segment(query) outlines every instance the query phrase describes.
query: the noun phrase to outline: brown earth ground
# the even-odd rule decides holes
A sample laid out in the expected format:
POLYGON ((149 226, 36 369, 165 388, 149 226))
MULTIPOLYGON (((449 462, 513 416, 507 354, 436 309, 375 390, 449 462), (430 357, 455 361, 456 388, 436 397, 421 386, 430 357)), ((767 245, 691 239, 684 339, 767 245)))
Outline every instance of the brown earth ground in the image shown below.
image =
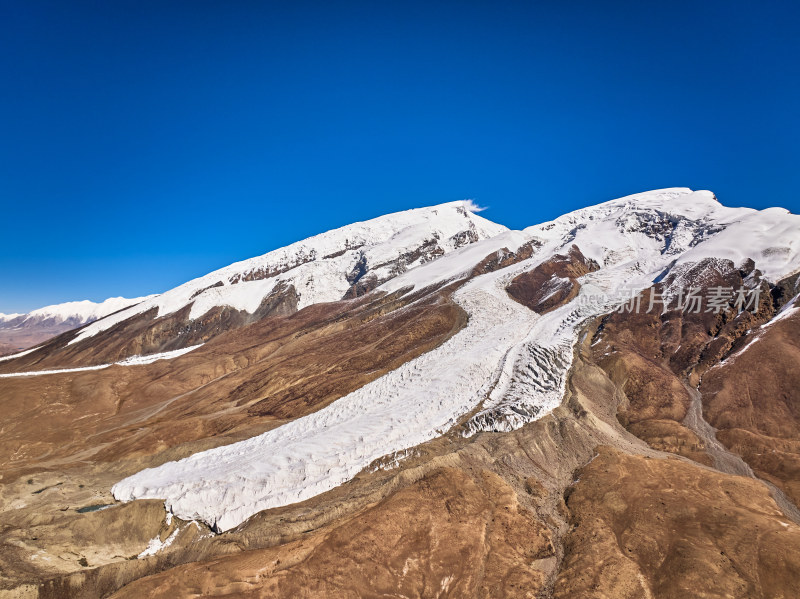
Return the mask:
POLYGON ((51 321, 30 324, 17 328, 0 328, 0 356, 19 352, 44 343, 66 332, 73 331, 77 328, 73 321, 62 322, 55 324, 51 321))
POLYGON ((0 343, 0 356, 12 354, 19 351, 24 348, 19 346, 13 343, 0 343))
MULTIPOLYGON (((131 368, 128 376, 116 369, 36 380, 0 379, 0 403, 11 419, 0 427, 3 485, 0 489, 0 597, 388 597, 795 597, 800 584, 800 527, 784 495, 753 476, 739 456, 717 441, 703 415, 715 419, 714 402, 728 401, 723 388, 711 387, 716 371, 709 347, 724 357, 750 327, 722 322, 675 325, 668 319, 604 319, 591 325, 579 346, 563 405, 539 420, 511 433, 485 433, 464 439, 459 430, 421 446, 396 468, 375 464, 344 485, 301 503, 261 512, 227 534, 213 535, 204 527, 174 519, 167 525, 160 502, 138 501, 91 513, 78 513, 75 508, 112 502, 107 489, 125 474, 208 447, 239 440, 325 404, 377 374, 439 343, 463 325, 463 314, 449 299, 450 288, 420 295, 415 306, 392 298, 364 299, 310 308, 288 317, 274 317, 217 338, 199 350, 171 362, 131 368), (677 350, 682 343, 675 335, 691 336, 702 372, 677 350), (153 556, 137 558, 155 536, 164 540, 174 533, 174 543, 153 556), (74 419, 93 421, 77 433, 62 431, 74 419), (28 424, 33 414, 41 414, 38 431, 28 424), (690 383, 693 377, 704 380, 699 393, 690 383)), ((783 390, 778 399, 766 392, 751 402, 774 417, 731 423, 720 435, 731 429, 785 442, 797 438, 790 424, 774 428, 797 404, 789 366, 773 388, 783 390)), ((754 466, 756 473, 766 472, 790 494, 797 476, 754 466)), ((723 368, 735 368, 759 341, 723 368)), ((796 348, 789 331, 782 342, 796 348)))
POLYGON ((8 331, 0 330, 0 356, 13 354, 35 346, 48 340, 66 331, 71 329, 71 327, 59 328, 57 327, 50 330, 29 332, 8 331))

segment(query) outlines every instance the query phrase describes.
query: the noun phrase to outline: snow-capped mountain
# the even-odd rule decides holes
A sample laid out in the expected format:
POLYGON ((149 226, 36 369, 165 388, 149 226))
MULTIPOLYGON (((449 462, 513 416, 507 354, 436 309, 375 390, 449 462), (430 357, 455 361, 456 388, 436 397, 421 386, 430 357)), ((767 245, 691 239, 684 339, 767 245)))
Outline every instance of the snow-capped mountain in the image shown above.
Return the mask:
POLYGON ((386 596, 594 596, 598 584, 615 597, 621 580, 640 596, 657 596, 667 573, 708 566, 709 580, 722 570, 750 597, 763 571, 780 571, 782 590, 798 588, 800 534, 800 417, 796 416, 800 398, 800 217, 781 209, 725 208, 711 192, 676 188, 641 193, 572 212, 516 232, 478 216, 468 201, 392 214, 338 229, 226 267, 62 335, 37 348, 0 359, 0 394, 5 412, 0 441, 5 527, 0 533, 0 570, 12 572, 13 585, 91 596, 151 597, 158 588, 200 594, 299 596, 314 585, 322 596, 360 596, 378 586, 386 596), (770 552, 750 542, 766 534, 770 552), (790 566, 775 565, 773 546, 790 566), (687 299, 706 301, 694 310, 687 299))
POLYGON ((24 314, 0 314, 0 327, 8 329, 36 325, 50 326, 62 324, 75 328, 102 318, 110 314, 129 307, 151 298, 153 295, 135 298, 112 297, 98 303, 87 300, 69 302, 47 306, 24 314))
POLYGON ((85 328, 70 343, 81 342, 133 316, 154 310, 154 318, 164 317, 189 307, 188 320, 198 320, 214 308, 225 307, 249 313, 255 313, 269 295, 289 291, 295 296, 297 309, 316 303, 341 299, 346 295, 356 296, 407 270, 433 260, 458 248, 496 235, 507 229, 470 212, 470 202, 454 202, 433 207, 409 210, 342 227, 281 248, 259 257, 236 263, 189 282, 85 328))
MULTIPOLYGON (((469 416, 464 433, 514 430, 555 408, 561 402, 579 333, 587 322, 614 310, 632 294, 641 293, 669 271, 712 257, 731 261, 737 267, 749 258, 769 281, 776 282, 800 269, 800 217, 779 209, 761 211, 725 208, 711 192, 671 189, 626 197, 565 215, 553 221, 516 232, 493 228, 494 236, 458 250, 453 243, 446 255, 397 274, 376 288, 380 292, 411 292, 468 276, 483 257, 499 251, 514 253, 527 244, 536 248, 531 257, 502 269, 470 279, 452 297, 470 316, 467 326, 444 344, 338 400, 335 404, 250 440, 202 453, 143 472, 118 483, 113 490, 118 499, 164 498, 169 509, 184 519, 200 519, 225 531, 258 511, 302 500, 340 485, 383 455, 401 453, 443 434, 469 416), (538 314, 515 301, 505 292, 514 279, 569 251, 574 246, 599 267, 580 278, 581 291, 574 299, 545 314, 538 314)), ((329 297, 336 297, 346 289, 341 280, 329 297)), ((318 286, 313 299, 327 297, 318 286)))
POLYGON ((0 314, 0 346, 5 346, 11 350, 20 350, 42 342, 57 335, 95 321, 148 299, 153 296, 136 298, 113 297, 98 303, 86 300, 70 302, 43 307, 24 314, 0 314))

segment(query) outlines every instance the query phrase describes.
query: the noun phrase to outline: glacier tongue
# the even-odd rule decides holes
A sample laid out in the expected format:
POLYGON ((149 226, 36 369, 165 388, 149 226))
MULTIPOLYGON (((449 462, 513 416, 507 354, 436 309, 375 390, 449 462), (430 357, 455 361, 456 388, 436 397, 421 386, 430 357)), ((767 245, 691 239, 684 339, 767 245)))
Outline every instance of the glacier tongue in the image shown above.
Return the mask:
POLYGON ((655 277, 688 255, 703 256, 704 245, 736 223, 760 218, 765 232, 746 251, 758 262, 766 258, 771 277, 781 276, 796 262, 798 222, 788 229, 752 210, 724 208, 710 193, 679 189, 640 194, 581 210, 522 232, 499 232, 491 238, 454 251, 390 280, 379 289, 389 292, 411 286, 419 289, 435 283, 464 277, 480 258, 505 246, 512 250, 533 239, 540 249, 527 261, 471 279, 454 293, 453 299, 469 313, 468 325, 442 345, 340 399, 325 408, 252 439, 200 453, 138 473, 117 483, 112 490, 116 499, 162 498, 170 511, 184 519, 200 519, 220 530, 228 530, 259 511, 303 500, 343 484, 376 459, 411 448, 441 435, 469 413, 465 434, 488 430, 511 430, 542 416, 561 402, 579 331, 586 321, 614 309, 626 296, 650 286, 655 277), (581 278, 582 290, 570 303, 541 316, 513 301, 505 290, 511 279, 575 244, 602 268, 581 278), (767 242, 786 251, 762 253, 767 242), (600 294, 602 301, 586 301, 588 295, 600 294))
POLYGON ((467 326, 444 344, 342 398, 323 409, 254 438, 140 472, 116 484, 112 490, 116 499, 166 498, 166 507, 182 519, 200 519, 221 530, 229 530, 260 510, 300 501, 331 489, 348 480, 373 461, 392 452, 404 450, 443 434, 482 400, 491 388, 497 367, 510 347, 521 341, 539 315, 509 299, 504 290, 510 273, 499 273, 475 279, 456 292, 455 299, 471 315, 467 326))
MULTIPOLYGON (((554 408, 561 399, 578 327, 588 318, 603 312, 606 307, 576 309, 577 300, 543 317, 512 300, 504 290, 513 277, 552 255, 549 251, 527 261, 471 280, 454 293, 454 299, 470 316, 467 326, 444 344, 312 414, 245 441, 196 454, 188 458, 143 471, 116 484, 111 491, 117 499, 166 498, 166 507, 181 519, 199 519, 223 531, 234 527, 258 511, 300 501, 341 485, 378 458, 416 446, 445 433, 463 417, 487 401, 487 407, 469 422, 469 431, 512 430, 554 408), (537 368, 520 367, 534 356, 537 368)), ((650 284, 647 276, 640 276, 642 289, 650 284)))

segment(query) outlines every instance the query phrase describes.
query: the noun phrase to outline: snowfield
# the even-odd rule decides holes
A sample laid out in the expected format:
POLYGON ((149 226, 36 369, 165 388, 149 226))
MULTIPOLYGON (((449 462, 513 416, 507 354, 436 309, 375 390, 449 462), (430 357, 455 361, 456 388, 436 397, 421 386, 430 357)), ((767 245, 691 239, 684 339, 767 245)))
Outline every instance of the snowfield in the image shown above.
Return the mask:
POLYGON ((0 362, 15 359, 29 354, 37 350, 39 346, 34 346, 36 347, 21 352, 6 356, 0 357, 0 362))
MULTIPOLYGON (((16 373, 0 374, 0 378, 28 377, 88 371, 104 369, 114 365, 121 366, 130 366, 150 364, 157 361, 172 359, 190 352, 200 347, 202 343, 191 347, 143 356, 132 356, 124 360, 115 363, 67 369, 48 370, 38 371, 31 371, 16 373)), ((8 358, 18 357, 30 352, 24 352, 8 358)))
POLYGON ((561 402, 578 334, 586 321, 616 308, 626 296, 646 288, 669 268, 711 256, 732 259, 736 265, 750 257, 771 281, 789 275, 799 262, 800 218, 783 212, 724 208, 711 193, 678 188, 631 196, 568 214, 548 223, 515 232, 496 227, 488 239, 449 251, 445 255, 392 278, 378 289, 384 291, 417 288, 464 277, 479 260, 501 248, 514 251, 530 240, 541 245, 531 259, 470 280, 455 292, 454 299, 469 315, 468 325, 444 344, 338 400, 323 409, 251 439, 203 452, 138 473, 117 483, 111 491, 118 500, 161 498, 170 512, 186 520, 201 520, 221 531, 231 529, 258 511, 301 501, 345 483, 378 458, 402 452, 441 435, 469 415, 464 433, 513 430, 546 414, 561 402), (574 245, 602 268, 581 278, 582 290, 575 300, 541 317, 511 299, 504 289, 514 277, 574 245))

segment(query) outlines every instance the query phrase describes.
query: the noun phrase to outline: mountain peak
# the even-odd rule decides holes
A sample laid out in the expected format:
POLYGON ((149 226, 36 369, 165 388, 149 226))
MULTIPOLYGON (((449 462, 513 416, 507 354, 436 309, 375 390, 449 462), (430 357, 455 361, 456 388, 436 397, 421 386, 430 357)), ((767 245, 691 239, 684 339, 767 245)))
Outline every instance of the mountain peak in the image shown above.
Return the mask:
POLYGON ((256 257, 238 262, 193 280, 84 328, 70 343, 76 343, 92 337, 131 317, 153 311, 153 319, 169 316, 189 307, 188 321, 194 321, 213 311, 235 311, 244 319, 259 318, 279 304, 293 311, 313 304, 362 295, 394 276, 463 247, 500 234, 509 229, 475 214, 478 207, 468 199, 388 214, 324 232, 256 257))

